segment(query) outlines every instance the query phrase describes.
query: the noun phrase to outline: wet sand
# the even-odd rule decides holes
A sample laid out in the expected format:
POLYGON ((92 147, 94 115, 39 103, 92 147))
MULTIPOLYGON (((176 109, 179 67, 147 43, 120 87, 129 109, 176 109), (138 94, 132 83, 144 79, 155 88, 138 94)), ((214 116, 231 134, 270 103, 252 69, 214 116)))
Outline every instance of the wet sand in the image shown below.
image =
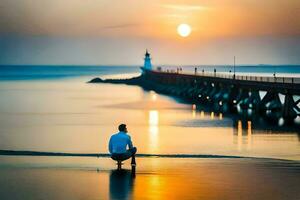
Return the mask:
POLYGON ((57 200, 74 199, 193 199, 261 199, 300 199, 300 193, 298 189, 300 182, 300 163, 296 161, 289 161, 269 159, 227 158, 138 158, 136 174, 131 174, 129 162, 125 162, 123 171, 116 171, 115 163, 108 158, 59 157, 0 156, 0 199, 24 200, 29 199, 53 199, 57 200))

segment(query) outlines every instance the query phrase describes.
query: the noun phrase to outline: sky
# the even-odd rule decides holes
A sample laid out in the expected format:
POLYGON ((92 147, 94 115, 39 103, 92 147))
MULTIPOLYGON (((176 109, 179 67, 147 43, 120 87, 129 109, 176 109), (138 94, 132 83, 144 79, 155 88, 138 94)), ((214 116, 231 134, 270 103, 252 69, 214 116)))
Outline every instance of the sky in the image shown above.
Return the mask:
POLYGON ((142 65, 145 49, 149 49, 154 65, 213 65, 232 64, 234 55, 238 64, 300 64, 300 0, 266 0, 262 1, 246 0, 140 0, 0 0, 0 65, 11 64, 48 64, 85 65, 142 65), (180 23, 190 24, 192 30, 191 35, 184 38, 178 35, 176 29, 180 23))

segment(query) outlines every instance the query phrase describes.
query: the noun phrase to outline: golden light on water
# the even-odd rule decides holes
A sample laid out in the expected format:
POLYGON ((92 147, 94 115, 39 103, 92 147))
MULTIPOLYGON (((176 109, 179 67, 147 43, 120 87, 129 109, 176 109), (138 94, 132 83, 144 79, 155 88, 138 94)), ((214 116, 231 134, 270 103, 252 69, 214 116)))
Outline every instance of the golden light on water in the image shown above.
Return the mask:
POLYGON ((238 120, 237 130, 238 136, 238 151, 241 151, 242 149, 242 121, 240 120, 238 120))
POLYGON ((155 151, 157 149, 158 145, 158 138, 159 126, 158 128, 159 122, 159 112, 156 110, 150 110, 149 113, 149 121, 148 119, 149 127, 149 141, 150 139, 149 147, 151 151, 155 151))
POLYGON ((223 118, 223 114, 221 113, 219 113, 219 119, 222 120, 223 118))
POLYGON ((158 126, 158 119, 159 121, 158 115, 158 111, 156 110, 150 110, 149 113, 149 126, 158 126))
POLYGON ((247 124, 248 125, 247 130, 247 140, 248 138, 247 143, 247 148, 248 150, 251 149, 252 141, 252 122, 250 121, 248 121, 247 124))
POLYGON ((193 119, 196 118, 196 104, 192 104, 192 117, 193 119))
POLYGON ((177 30, 178 34, 182 37, 186 37, 190 35, 191 31, 191 27, 187 24, 180 24, 177 28, 177 30))
POLYGON ((214 112, 211 112, 210 118, 213 119, 214 119, 214 112))
POLYGON ((201 111, 200 114, 200 118, 203 119, 204 119, 204 111, 201 111))
POLYGON ((195 119, 196 117, 196 110, 192 110, 192 118, 195 119))
POLYGON ((157 99, 157 95, 154 91, 150 91, 151 100, 154 101, 158 100, 157 99))

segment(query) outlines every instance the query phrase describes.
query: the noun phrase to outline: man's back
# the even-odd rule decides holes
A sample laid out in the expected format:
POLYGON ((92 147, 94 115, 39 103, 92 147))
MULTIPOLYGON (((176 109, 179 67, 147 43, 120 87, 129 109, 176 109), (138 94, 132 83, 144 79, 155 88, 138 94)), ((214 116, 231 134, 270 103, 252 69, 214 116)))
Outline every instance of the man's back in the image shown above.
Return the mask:
POLYGON ((126 153, 127 149, 127 144, 129 148, 133 148, 130 136, 128 135, 124 132, 120 131, 120 132, 115 134, 111 136, 109 143, 109 150, 111 154, 119 154, 126 153))
POLYGON ((131 137, 127 134, 128 130, 127 129, 126 124, 120 124, 118 128, 120 132, 113 135, 111 137, 109 141, 109 151, 111 154, 111 158, 116 161, 117 161, 118 165, 118 169, 121 169, 122 161, 129 159, 131 156, 131 160, 132 170, 135 171, 136 162, 135 161, 135 155, 137 151, 137 148, 133 146, 131 139, 131 137), (127 148, 128 145, 128 150, 127 148))

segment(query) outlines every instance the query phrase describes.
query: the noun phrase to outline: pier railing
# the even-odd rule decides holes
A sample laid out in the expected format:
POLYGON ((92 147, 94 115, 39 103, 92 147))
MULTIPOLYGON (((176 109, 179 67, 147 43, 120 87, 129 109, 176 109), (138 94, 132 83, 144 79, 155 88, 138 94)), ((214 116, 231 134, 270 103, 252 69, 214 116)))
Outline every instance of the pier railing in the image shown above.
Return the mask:
POLYGON ((228 74, 227 74, 220 72, 198 72, 194 73, 190 72, 186 72, 171 70, 163 70, 165 71, 159 70, 161 72, 171 73, 182 74, 193 75, 207 77, 214 77, 227 79, 238 80, 242 80, 260 82, 279 83, 283 83, 300 84, 300 77, 286 77, 268 76, 261 76, 241 75, 237 75, 232 73, 228 74))

